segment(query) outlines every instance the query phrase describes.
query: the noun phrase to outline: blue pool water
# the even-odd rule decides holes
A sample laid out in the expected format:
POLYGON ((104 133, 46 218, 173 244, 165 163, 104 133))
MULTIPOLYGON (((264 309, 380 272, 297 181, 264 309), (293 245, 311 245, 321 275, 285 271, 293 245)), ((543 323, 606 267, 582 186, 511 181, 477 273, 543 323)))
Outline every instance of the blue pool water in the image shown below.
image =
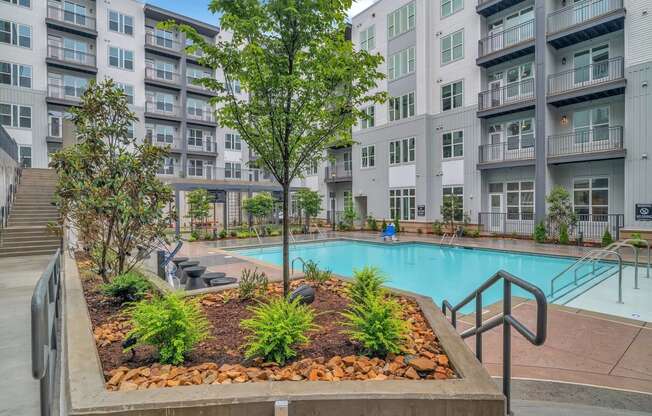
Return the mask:
MULTIPOLYGON (((353 276, 352 270, 368 265, 379 267, 389 278, 388 286, 418 293, 432 297, 439 306, 445 298, 454 305, 483 283, 497 271, 503 269, 541 288, 544 293, 548 293, 551 279, 571 264, 573 260, 557 257, 510 253, 492 250, 468 249, 457 247, 442 247, 430 244, 410 243, 393 245, 342 240, 330 242, 298 244, 290 247, 290 260, 299 257, 319 263, 321 268, 327 268, 340 275, 353 276)), ((280 246, 262 248, 233 250, 234 253, 278 265, 282 265, 282 250, 280 246)), ((497 284, 483 294, 483 305, 489 305, 502 299, 502 284, 497 284)), ((513 295, 529 297, 527 293, 513 286, 513 295)), ((462 311, 469 312, 473 310, 473 303, 462 311)), ((296 262, 295 267, 300 267, 300 263, 296 262)))

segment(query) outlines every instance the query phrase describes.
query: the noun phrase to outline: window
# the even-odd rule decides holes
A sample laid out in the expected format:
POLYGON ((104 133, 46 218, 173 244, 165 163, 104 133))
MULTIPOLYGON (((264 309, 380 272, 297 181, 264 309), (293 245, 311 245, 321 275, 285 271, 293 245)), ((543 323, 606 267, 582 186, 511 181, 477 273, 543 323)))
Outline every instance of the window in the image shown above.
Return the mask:
POLYGON ((173 78, 175 72, 175 67, 173 63, 165 62, 158 61, 153 64, 155 71, 155 76, 159 79, 171 81, 173 78))
POLYGON ((411 220, 415 219, 415 188, 406 188, 404 189, 389 189, 390 215, 391 219, 411 220))
POLYGON ((415 15, 416 7, 414 1, 390 13, 387 17, 388 39, 390 39, 415 28, 415 15))
POLYGON ((204 119, 204 114, 207 110, 208 106, 206 102, 202 100, 191 98, 187 98, 187 114, 193 118, 204 119))
POLYGON ((17 5, 23 7, 30 8, 31 6, 31 0, 1 0, 4 2, 10 4, 17 5))
POLYGON ((371 128, 369 127, 374 127, 375 123, 375 108, 372 104, 372 106, 367 107, 362 110, 365 113, 366 117, 362 117, 360 120, 360 125, 362 129, 371 128))
POLYGON ((507 220, 534 220, 534 181, 522 181, 520 182, 509 182, 506 184, 507 212, 507 220))
POLYGON ((109 66, 121 69, 129 70, 133 70, 134 66, 134 55, 133 51, 115 47, 109 47, 109 66))
POLYGON ((605 106, 596 108, 580 110, 573 113, 573 120, 574 142, 577 144, 582 143, 586 143, 590 141, 600 141, 609 139, 609 121, 610 119, 608 106, 605 106))
POLYGON ((240 94, 241 92, 241 85, 239 80, 230 80, 227 85, 228 85, 229 92, 230 91, 235 94, 240 94))
POLYGON ((174 35, 172 32, 157 28, 153 30, 153 35, 155 39, 155 44, 162 47, 167 48, 173 48, 174 39, 174 35))
POLYGON ((310 161, 306 170, 306 175, 309 176, 317 175, 318 171, 318 163, 315 161, 310 161))
POLYGON ((415 138, 408 138, 389 142, 390 165, 404 163, 409 163, 415 161, 415 138))
POLYGON ((348 210, 353 209, 353 200, 351 191, 349 191, 345 190, 344 192, 343 190, 343 196, 344 210, 348 210))
POLYGON ((63 9, 64 9, 64 21, 72 23, 77 25, 84 26, 86 25, 86 6, 76 3, 65 1, 63 9))
POLYGON ((31 128, 32 110, 31 106, 25 106, 21 105, 0 103, 0 124, 4 126, 18 128, 31 128))
POLYGON ((375 167, 375 145, 368 146, 363 146, 361 149, 361 168, 368 168, 375 167))
POLYGON ((389 102, 389 120, 394 121, 414 116, 415 114, 415 107, 414 92, 409 93, 398 97, 390 97, 389 102))
MULTIPOLYGON (((212 78, 212 77, 211 73, 202 69, 190 67, 187 67, 186 72, 187 80, 188 84, 193 84, 194 86, 194 81, 197 80, 204 78, 212 78)), ((199 85, 197 86, 201 87, 203 86, 199 85)))
POLYGON ((174 140, 174 129, 172 126, 162 125, 146 125, 147 137, 151 139, 153 143, 166 144, 172 144, 174 140))
POLYGON ((463 196, 463 186, 446 186, 442 188, 442 192, 444 204, 452 204, 452 212, 454 221, 463 221, 464 217, 463 196))
POLYGON ((48 135, 51 137, 62 138, 63 120, 63 116, 61 112, 53 111, 48 112, 48 135))
POLYGON ((32 88, 32 67, 28 65, 13 64, 8 62, 0 62, 0 84, 22 87, 23 88, 32 88))
POLYGON ((446 111, 457 108, 461 108, 463 105, 463 81, 459 81, 454 83, 448 84, 441 87, 442 103, 442 111, 446 111))
POLYGON ((203 170, 204 164, 203 160, 188 159, 188 176, 201 177, 205 176, 204 175, 203 170))
POLYGON ((157 172, 158 174, 163 175, 174 175, 175 165, 177 165, 176 160, 171 157, 165 157, 161 163, 161 164, 157 172))
POLYGON ((225 165, 225 178, 240 179, 242 178, 242 172, 241 165, 240 163, 236 163, 226 162, 225 165))
POLYGON ((463 157, 463 131, 459 131, 449 132, 442 134, 443 158, 463 157))
POLYGON ((464 32, 465 31, 461 30, 441 38, 441 64, 443 65, 463 58, 464 54, 464 32))
POLYGON ((127 137, 131 139, 135 138, 134 137, 135 131, 135 126, 133 122, 127 127, 127 137))
POLYGON ((133 35, 134 31, 134 27, 133 16, 125 15, 116 11, 110 10, 109 13, 109 30, 120 33, 129 35, 133 35))
POLYGON ((175 102, 174 96, 170 94, 160 93, 156 93, 155 99, 156 105, 156 111, 170 112, 174 112, 174 100, 175 102))
POLYGON ((188 131, 188 141, 187 139, 188 146, 203 148, 203 141, 204 139, 203 134, 203 130, 194 128, 189 128, 188 131))
POLYGON ((21 165, 25 168, 31 168, 32 166, 32 148, 29 146, 22 146, 22 144, 19 148, 19 156, 21 165))
POLYGON ((0 43, 4 43, 25 48, 31 48, 32 30, 30 26, 16 23, 6 20, 0 19, 0 43))
POLYGON ((231 133, 227 133, 225 136, 225 148, 231 150, 241 150, 241 139, 240 135, 231 133))
POLYGON ((582 178, 574 180, 573 189, 574 212, 579 216, 579 221, 607 221, 607 216, 609 209, 609 180, 605 177, 597 178, 582 178))
POLYGON ((117 87, 122 90, 126 97, 128 104, 134 104, 134 89, 133 85, 122 83, 116 83, 117 87))
POLYGON ((88 79, 71 75, 64 75, 63 80, 64 88, 64 92, 65 96, 70 97, 81 98, 87 87, 88 83, 88 79))
POLYGON ((388 65, 388 77, 389 81, 402 77, 415 71, 415 47, 410 47, 389 56, 388 65))
POLYGON ((441 17, 447 17, 462 9, 464 4, 462 0, 441 0, 441 17))
POLYGON ((375 26, 371 24, 367 29, 360 32, 360 49, 368 51, 375 49, 375 26))
POLYGON ((507 150, 525 149, 534 147, 534 119, 524 119, 522 120, 518 120, 507 123, 506 131, 507 139, 507 150))

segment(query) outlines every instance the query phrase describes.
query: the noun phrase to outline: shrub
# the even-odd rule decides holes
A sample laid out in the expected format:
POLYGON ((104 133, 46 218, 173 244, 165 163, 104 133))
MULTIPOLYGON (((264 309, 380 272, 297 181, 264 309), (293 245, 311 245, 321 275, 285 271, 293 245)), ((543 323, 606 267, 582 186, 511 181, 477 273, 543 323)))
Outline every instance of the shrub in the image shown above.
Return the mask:
POLYGON ((433 234, 438 235, 442 235, 442 223, 439 221, 434 221, 432 225, 432 228, 433 234))
POLYGON ((200 234, 199 230, 195 229, 193 230, 192 230, 190 234, 189 241, 195 241, 199 240, 200 236, 200 234))
POLYGON ((368 216, 367 219, 367 224, 368 228, 372 231, 377 231, 378 225, 376 219, 371 216, 368 216))
POLYGON ((247 342, 245 354, 246 358, 259 357, 283 365, 286 361, 296 356, 295 346, 309 343, 308 333, 317 330, 318 326, 314 322, 314 312, 309 306, 301 304, 299 296, 292 301, 279 297, 271 300, 267 303, 262 303, 248 309, 254 314, 251 318, 241 321, 241 327, 252 332, 247 338, 247 342))
POLYGON ((127 348, 126 351, 140 345, 152 345, 158 349, 161 363, 177 365, 183 362, 186 354, 190 351, 200 342, 208 338, 210 325, 203 312, 197 299, 183 298, 176 294, 169 294, 163 297, 140 301, 130 308, 132 330, 127 334, 127 338, 133 338, 137 340, 135 344, 127 348))
POLYGON ((222 239, 226 238, 227 237, 227 233, 225 229, 222 229, 219 234, 219 238, 222 239))
POLYGON ((381 227, 381 231, 385 231, 387 227, 387 224, 385 219, 383 219, 382 222, 381 227))
POLYGON ((544 243, 546 240, 546 229, 543 221, 540 221, 535 227, 533 235, 533 239, 537 242, 540 243, 544 243))
POLYGON ((400 224, 398 216, 394 219, 395 230, 397 234, 398 233, 401 232, 400 224))
POLYGON ((118 276, 112 279, 109 283, 102 285, 101 290, 104 295, 113 297, 119 299, 122 303, 127 302, 132 302, 140 300, 147 294, 151 287, 146 278, 137 273, 132 271, 118 276))
POLYGON ((476 238, 480 237, 480 231, 476 228, 468 233, 468 236, 472 238, 476 238))
POLYGON ((630 239, 637 240, 630 243, 636 247, 643 248, 647 247, 646 242, 642 237, 641 233, 637 232, 633 233, 632 232, 630 239))
POLYGON ((237 237, 237 233, 238 234, 235 230, 231 230, 233 231, 230 231, 230 236, 233 237, 237 237))
POLYGON ((329 270, 320 270, 317 263, 312 260, 310 260, 305 263, 304 270, 305 279, 310 282, 319 285, 329 280, 332 276, 332 272, 329 270))
POLYGON ((354 270, 354 280, 348 289, 348 295, 352 302, 357 303, 362 303, 364 299, 370 296, 372 297, 382 295, 382 286, 387 280, 378 267, 366 266, 359 270, 354 270))
POLYGON ((606 247, 613 243, 613 238, 611 234, 608 229, 605 229, 605 232, 603 233, 602 240, 602 246, 605 247, 606 247))
POLYGON ((565 245, 569 244, 568 226, 566 224, 562 223, 559 226, 559 243, 565 245))
POLYGON ((242 270, 238 288, 238 295, 240 299, 251 299, 258 296, 262 296, 266 294, 268 285, 268 278, 264 272, 259 272, 257 268, 253 270, 249 269, 244 269, 242 270))

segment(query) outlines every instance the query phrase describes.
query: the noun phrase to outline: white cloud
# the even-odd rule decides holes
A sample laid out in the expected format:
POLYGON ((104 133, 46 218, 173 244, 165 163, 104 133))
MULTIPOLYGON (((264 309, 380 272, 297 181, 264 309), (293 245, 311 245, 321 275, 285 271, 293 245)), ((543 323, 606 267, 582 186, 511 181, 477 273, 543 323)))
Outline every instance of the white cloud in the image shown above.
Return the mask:
POLYGON ((378 0, 354 0, 352 6, 349 10, 348 15, 350 18, 356 15, 377 1, 378 0))

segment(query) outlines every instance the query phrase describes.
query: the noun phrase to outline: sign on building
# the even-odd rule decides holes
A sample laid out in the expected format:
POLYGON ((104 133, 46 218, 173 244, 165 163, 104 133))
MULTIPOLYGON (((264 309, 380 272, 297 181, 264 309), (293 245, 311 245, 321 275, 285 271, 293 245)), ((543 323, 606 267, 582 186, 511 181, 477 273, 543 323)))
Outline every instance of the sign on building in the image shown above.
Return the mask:
POLYGON ((636 204, 635 213, 635 217, 636 221, 652 221, 652 204, 636 204))

